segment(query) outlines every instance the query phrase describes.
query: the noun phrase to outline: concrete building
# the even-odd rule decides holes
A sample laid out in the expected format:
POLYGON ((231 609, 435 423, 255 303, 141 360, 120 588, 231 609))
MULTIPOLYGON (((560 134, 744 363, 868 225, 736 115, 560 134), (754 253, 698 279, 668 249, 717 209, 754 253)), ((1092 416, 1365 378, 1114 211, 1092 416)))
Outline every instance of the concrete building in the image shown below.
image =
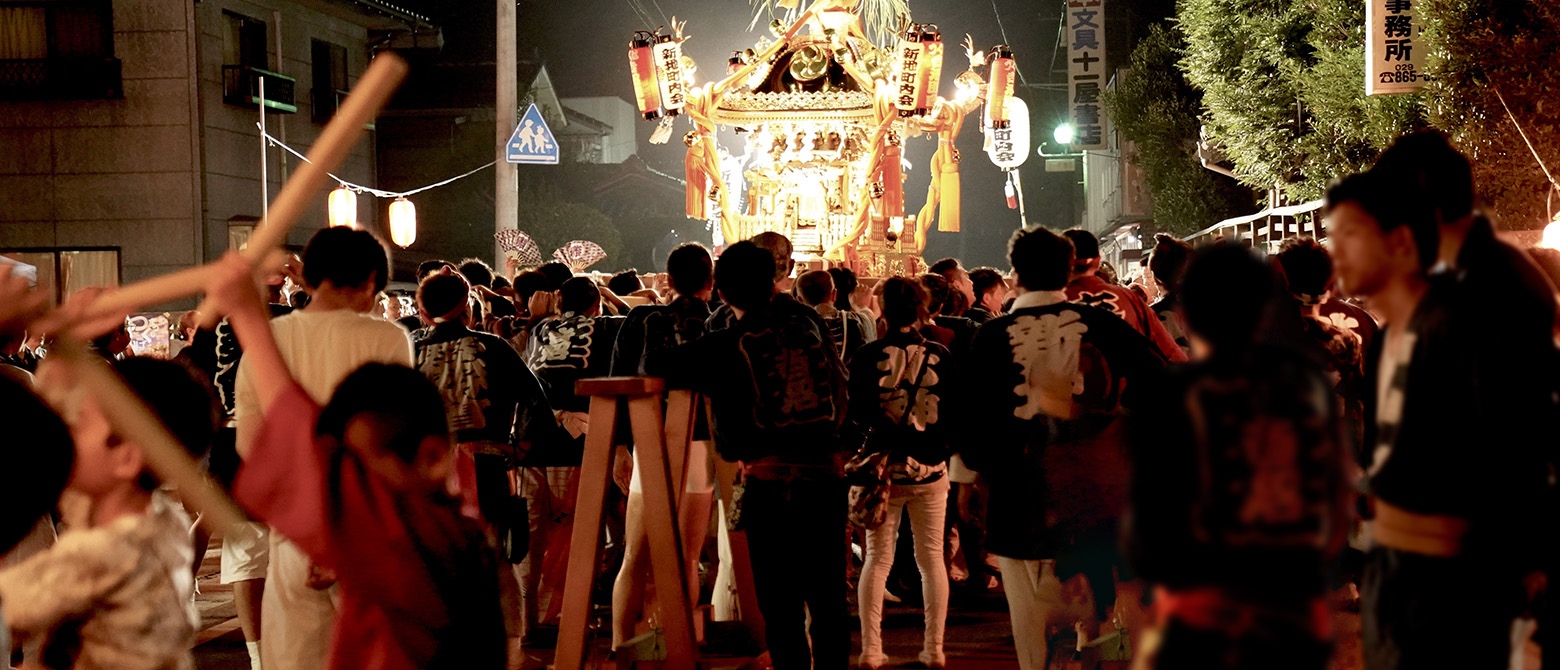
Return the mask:
MULTIPOLYGON (((46 3, 0 3, 0 23, 8 25, 0 56, 0 254, 37 267, 40 286, 61 297, 85 286, 130 282, 210 260, 242 244, 296 161, 275 148, 267 152, 269 184, 262 191, 258 80, 265 78, 268 131, 304 153, 377 49, 437 47, 439 34, 426 17, 376 0, 59 0, 46 3)), ((337 174, 357 183, 375 184, 375 133, 370 132, 337 174)), ((306 216, 288 242, 299 245, 326 223, 324 204, 306 216)), ((360 199, 359 219, 372 225, 383 217, 370 199, 360 199)))

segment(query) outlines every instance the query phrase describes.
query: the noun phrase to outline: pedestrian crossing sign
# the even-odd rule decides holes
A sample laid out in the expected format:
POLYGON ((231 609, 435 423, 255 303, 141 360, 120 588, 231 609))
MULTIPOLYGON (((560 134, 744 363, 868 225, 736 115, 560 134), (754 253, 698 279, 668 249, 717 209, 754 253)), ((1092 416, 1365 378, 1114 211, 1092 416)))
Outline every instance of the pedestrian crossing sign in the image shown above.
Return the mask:
POLYGON ((518 164, 558 164, 560 153, 558 144, 554 135, 543 118, 537 106, 533 103, 529 107, 506 144, 505 157, 507 162, 518 164))

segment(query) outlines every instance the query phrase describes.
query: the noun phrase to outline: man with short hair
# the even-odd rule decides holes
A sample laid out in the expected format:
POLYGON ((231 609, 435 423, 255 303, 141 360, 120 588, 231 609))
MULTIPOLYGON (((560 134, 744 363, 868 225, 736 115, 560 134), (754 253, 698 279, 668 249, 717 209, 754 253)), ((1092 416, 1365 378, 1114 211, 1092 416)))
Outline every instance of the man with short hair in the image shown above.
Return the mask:
MULTIPOLYGON (((952 290, 963 295, 965 299, 965 304, 973 308, 978 302, 978 296, 975 289, 971 273, 965 270, 957 259, 951 258, 944 258, 933 264, 929 269, 928 273, 940 275, 949 282, 952 290)), ((959 317, 967 316, 964 310, 951 310, 952 304, 951 300, 944 308, 943 312, 948 316, 959 317)))
MULTIPOLYGON (((673 248, 666 261, 672 292, 667 305, 650 304, 635 306, 626 317, 613 349, 612 376, 639 376, 644 374, 647 358, 701 338, 710 312, 708 303, 714 290, 713 261, 707 249, 694 242, 673 248)), ((612 644, 615 650, 631 637, 640 617, 648 566, 648 544, 642 520, 644 509, 642 475, 637 448, 633 457, 625 510, 624 558, 613 588, 612 644)), ((696 558, 705 538, 712 507, 714 484, 713 463, 709 457, 710 442, 708 424, 699 406, 687 457, 685 486, 677 510, 684 543, 684 556, 692 571, 690 583, 697 583, 696 558)), ((722 571, 730 570, 729 561, 723 561, 722 571)))
POLYGON ((796 286, 802 302, 816 310, 822 318, 836 344, 842 360, 848 364, 856 350, 860 349, 867 341, 858 321, 852 316, 835 308, 837 293, 831 273, 821 270, 814 270, 803 274, 797 280, 796 286))
POLYGON ((1371 670, 1427 667, 1504 668, 1509 660, 1512 623, 1524 605, 1524 581, 1537 569, 1539 544, 1525 512, 1537 508, 1548 478, 1544 458, 1530 437, 1548 430, 1551 381, 1527 372, 1534 364, 1520 344, 1526 333, 1495 329, 1470 315, 1487 307, 1469 301, 1454 276, 1429 276, 1441 238, 1424 201, 1405 201, 1393 179, 1374 172, 1347 178, 1328 190, 1325 211, 1339 287, 1349 294, 1366 298, 1383 318, 1384 330, 1366 358, 1366 435, 1363 458, 1374 542, 1367 556, 1361 588, 1364 659, 1371 670))
MULTIPOLYGON (((509 473, 534 447, 545 449, 562 439, 551 407, 538 380, 506 339, 470 329, 469 286, 462 275, 441 270, 428 277, 417 290, 418 307, 431 326, 414 334, 416 368, 434 384, 443 400, 453 440, 455 480, 465 516, 486 520, 496 537, 505 541, 510 560, 516 563, 533 545, 512 546, 506 541, 530 520, 519 514, 511 501, 509 473)), ((524 618, 526 599, 520 601, 521 627, 513 634, 523 637, 535 617, 524 618)), ((517 581, 523 576, 516 566, 517 581)))
MULTIPOLYGON (((412 346, 405 328, 371 315, 389 278, 388 248, 370 232, 347 227, 323 228, 313 236, 303 255, 303 276, 310 298, 307 306, 270 321, 277 346, 297 382, 318 404, 327 402, 342 379, 365 363, 375 362, 409 366, 413 363, 412 346)), ((263 666, 268 670, 323 670, 330 641, 330 629, 336 610, 325 587, 335 579, 316 570, 307 556, 288 540, 272 532, 269 542, 269 560, 263 597, 260 649, 263 666)), ((237 370, 235 412, 238 454, 245 457, 263 422, 263 410, 256 396, 249 360, 242 359, 237 370)))
POLYGON ((974 297, 973 306, 963 315, 978 324, 982 324, 994 318, 1002 313, 1002 306, 1009 288, 1001 273, 992 268, 984 267, 969 272, 974 297))
POLYGON ((1072 243, 1042 227, 1017 231, 1009 244, 1009 259, 1017 272, 1019 292, 1011 313, 982 325, 963 364, 970 425, 982 427, 978 439, 967 440, 961 450, 964 462, 983 476, 990 489, 987 550, 998 558, 1022 670, 1045 670, 1050 627, 1082 621, 1081 634, 1090 636, 1115 602, 1114 570, 1123 563, 1117 548, 1119 514, 1126 501, 1125 431, 1119 409, 1134 402, 1132 394, 1163 367, 1163 359, 1145 338, 1115 315, 1093 306, 1067 301, 1066 287, 1073 261, 1072 243))
POLYGON ((776 257, 750 242, 739 242, 726 249, 716 265, 716 287, 737 319, 732 326, 675 349, 650 355, 646 362, 647 373, 666 378, 673 387, 692 388, 711 399, 716 448, 724 459, 744 463, 739 526, 746 530, 751 551, 753 576, 770 654, 776 669, 840 670, 848 666, 850 651, 848 610, 839 590, 846 580, 846 489, 842 481, 840 428, 846 416, 847 391, 844 369, 816 312, 775 293, 776 257))
POLYGON ((1130 290, 1110 283, 1100 277, 1101 261, 1098 239, 1086 230, 1072 229, 1063 234, 1074 246, 1076 253, 1071 279, 1066 288, 1067 300, 1105 309, 1117 315, 1152 342, 1167 361, 1182 362, 1188 358, 1144 300, 1130 290))
POLYGON ((471 286, 477 287, 491 288, 494 277, 493 269, 485 262, 476 258, 468 258, 461 261, 457 268, 457 272, 463 276, 471 286))
POLYGON ((959 294, 951 282, 939 274, 928 273, 920 276, 917 281, 926 289, 929 296, 928 310, 930 325, 944 332, 947 340, 940 342, 947 347, 952 357, 956 360, 966 352, 979 325, 968 318, 947 314, 948 306, 956 300, 959 294))

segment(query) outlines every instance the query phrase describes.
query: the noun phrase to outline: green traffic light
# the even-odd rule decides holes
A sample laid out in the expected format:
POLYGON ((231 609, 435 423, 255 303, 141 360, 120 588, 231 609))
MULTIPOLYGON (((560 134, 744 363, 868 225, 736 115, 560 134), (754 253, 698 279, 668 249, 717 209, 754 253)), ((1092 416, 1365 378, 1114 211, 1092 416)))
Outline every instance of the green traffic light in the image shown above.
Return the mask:
POLYGON ((1053 134, 1053 137, 1057 143, 1066 145, 1072 143, 1075 138, 1075 131, 1071 124, 1065 123, 1056 127, 1053 134))

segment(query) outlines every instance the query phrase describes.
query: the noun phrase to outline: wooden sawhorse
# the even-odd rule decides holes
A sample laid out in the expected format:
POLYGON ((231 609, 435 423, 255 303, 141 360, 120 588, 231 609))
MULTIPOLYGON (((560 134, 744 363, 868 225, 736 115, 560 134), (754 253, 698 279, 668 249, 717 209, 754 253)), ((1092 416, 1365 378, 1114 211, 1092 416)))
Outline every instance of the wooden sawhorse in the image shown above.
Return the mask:
MULTIPOLYGON (((643 377, 611 377, 580 380, 576 385, 576 394, 591 397, 588 429, 580 471, 579 486, 554 667, 558 670, 580 670, 584 668, 591 585, 600 556, 600 536, 607 491, 612 484, 615 430, 619 416, 619 400, 625 398, 630 426, 639 455, 644 501, 643 519, 648 537, 653 581, 660 594, 689 594, 678 525, 677 502, 672 491, 681 492, 683 476, 677 476, 675 490, 672 464, 668 462, 667 429, 663 422, 661 395, 665 387, 662 379, 643 377)), ((667 655, 664 667, 670 670, 695 670, 698 656, 689 598, 663 597, 657 599, 667 655)), ((687 438, 691 433, 691 422, 672 429, 683 436, 682 449, 673 449, 680 474, 686 464, 687 438)))

